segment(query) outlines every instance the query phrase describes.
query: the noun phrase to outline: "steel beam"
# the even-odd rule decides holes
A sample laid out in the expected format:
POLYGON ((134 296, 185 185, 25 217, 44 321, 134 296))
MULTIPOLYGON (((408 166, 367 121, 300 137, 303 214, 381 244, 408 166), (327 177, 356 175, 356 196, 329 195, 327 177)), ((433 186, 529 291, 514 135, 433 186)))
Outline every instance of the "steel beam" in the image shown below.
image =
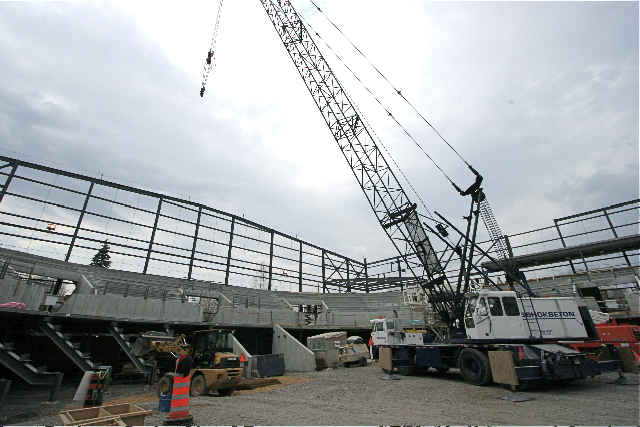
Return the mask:
POLYGON ((59 348, 64 352, 66 356, 84 372, 95 370, 93 364, 88 362, 81 352, 73 347, 73 344, 69 341, 62 338, 62 335, 59 331, 55 330, 53 325, 49 322, 45 320, 44 322, 39 324, 38 326, 43 333, 59 348))
POLYGON ((117 328, 117 324, 115 322, 108 326, 109 331, 123 351, 140 372, 148 376, 148 373, 142 361, 136 356, 132 353, 132 349, 121 333, 117 328))

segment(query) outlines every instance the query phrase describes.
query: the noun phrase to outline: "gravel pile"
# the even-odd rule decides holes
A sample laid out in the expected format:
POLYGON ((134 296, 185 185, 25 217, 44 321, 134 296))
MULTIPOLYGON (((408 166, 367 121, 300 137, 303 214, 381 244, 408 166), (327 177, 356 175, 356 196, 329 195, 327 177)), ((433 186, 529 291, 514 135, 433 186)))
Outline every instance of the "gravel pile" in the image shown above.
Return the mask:
MULTIPOLYGON (((431 373, 421 376, 401 377, 397 380, 382 380, 386 376, 374 362, 366 367, 341 368, 319 372, 300 374, 310 379, 255 394, 234 395, 230 397, 204 396, 190 399, 190 411, 196 425, 298 425, 530 425, 640 425, 638 398, 640 387, 608 384, 619 376, 611 373, 592 378, 535 390, 525 391, 525 395, 535 400, 525 402, 513 402, 499 399, 509 392, 500 385, 481 387, 466 384, 456 369, 444 374, 431 373)), ((146 425, 162 425, 168 414, 158 412, 158 401, 135 403, 154 412, 145 419, 146 425)), ((43 417, 33 418, 21 423, 4 425, 55 425, 61 423, 56 413, 43 417)), ((112 387, 112 398, 121 398, 112 387)), ((624 375, 638 381, 638 375, 624 375)))

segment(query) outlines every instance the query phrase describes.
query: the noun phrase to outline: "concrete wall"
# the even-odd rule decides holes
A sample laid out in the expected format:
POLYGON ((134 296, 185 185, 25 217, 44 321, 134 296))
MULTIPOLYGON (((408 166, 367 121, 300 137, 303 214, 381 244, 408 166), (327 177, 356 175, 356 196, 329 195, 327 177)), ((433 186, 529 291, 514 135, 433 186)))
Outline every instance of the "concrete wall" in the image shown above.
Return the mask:
POLYGON ((81 275, 76 285, 76 289, 72 292, 75 294, 95 294, 96 292, 94 286, 88 281, 84 275, 81 275))
POLYGON ((244 365, 243 372, 243 378, 252 378, 253 360, 253 356, 241 345, 237 339, 233 335, 233 353, 239 356, 237 357, 241 357, 241 354, 244 354, 246 360, 244 365))
POLYGON ((138 297, 123 297, 108 295, 78 294, 73 294, 63 307, 57 313, 62 313, 130 319, 138 319, 168 321, 202 322, 202 305, 174 300, 163 301, 158 299, 146 299, 138 297))
POLYGON ((246 308, 242 307, 230 307, 224 306, 219 308, 211 323, 246 325, 271 325, 275 324, 292 325, 297 325, 297 313, 289 310, 259 310, 253 307, 246 308))
POLYGON ((315 356, 313 352, 278 325, 274 325, 274 329, 272 349, 272 354, 284 354, 285 360, 285 372, 304 372, 315 371, 315 356))
POLYGON ((16 302, 25 303, 25 309, 34 310, 38 310, 44 297, 45 288, 38 285, 28 285, 25 281, 6 278, 0 282, 0 303, 16 302))

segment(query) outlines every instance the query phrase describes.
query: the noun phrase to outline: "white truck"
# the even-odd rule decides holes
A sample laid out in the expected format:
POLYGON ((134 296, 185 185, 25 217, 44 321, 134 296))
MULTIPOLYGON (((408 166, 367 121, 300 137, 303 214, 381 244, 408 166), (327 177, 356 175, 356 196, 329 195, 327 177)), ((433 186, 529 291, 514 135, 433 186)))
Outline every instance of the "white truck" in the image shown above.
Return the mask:
MULTIPOLYGON (((596 362, 583 353, 559 345, 558 341, 574 341, 597 340, 598 336, 586 306, 582 307, 572 298, 537 298, 523 297, 513 291, 496 291, 483 288, 477 293, 466 295, 467 301, 464 318, 465 338, 448 339, 441 343, 434 343, 434 337, 426 330, 405 330, 402 319, 376 319, 371 321, 374 356, 382 347, 391 349, 393 370, 397 370, 400 375, 407 375, 432 368, 444 373, 453 367, 459 369, 466 381, 475 385, 485 385, 492 381, 489 351, 507 351, 511 352, 521 389, 540 381, 570 380, 594 376, 606 371, 616 371, 619 367, 619 361, 596 362)), ((613 356, 615 351, 610 349, 613 356)))

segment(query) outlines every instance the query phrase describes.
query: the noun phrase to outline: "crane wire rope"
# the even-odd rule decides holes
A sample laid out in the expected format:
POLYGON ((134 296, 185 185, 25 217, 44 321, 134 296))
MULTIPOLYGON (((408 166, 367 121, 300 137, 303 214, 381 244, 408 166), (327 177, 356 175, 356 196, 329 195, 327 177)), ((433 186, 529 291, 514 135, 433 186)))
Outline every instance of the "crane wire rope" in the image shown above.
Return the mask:
MULTIPOLYGON (((378 99, 332 48, 309 23, 301 14, 300 16, 305 22, 305 23, 313 32, 341 62, 371 95, 388 114, 404 131, 433 163, 449 181, 453 184, 453 182, 439 166, 422 148, 412 136, 395 118, 378 99)), ((366 119, 351 98, 343 88, 345 95, 350 101, 355 110, 358 111, 360 117, 367 125, 369 130, 375 137, 378 143, 382 147, 397 169, 421 203, 424 209, 431 215, 431 213, 426 206, 424 202, 386 147, 382 142, 366 119)), ((433 219, 430 215, 429 219, 433 219)))
MULTIPOLYGON (((362 51, 355 46, 351 41, 331 20, 321 9, 320 7, 315 4, 313 0, 309 0, 326 19, 371 66, 393 89, 418 115, 438 136, 467 166, 471 168, 471 166, 460 154, 434 127, 415 107, 401 92, 400 90, 396 88, 378 68, 373 65, 373 64, 362 51)), ((420 146, 415 140, 413 141, 419 146, 420 146)), ((420 147, 423 152, 425 151, 420 147)))
POLYGON ((305 22, 306 25, 313 30, 314 34, 319 38, 344 66, 374 99, 395 122, 420 149, 447 179, 453 184, 453 182, 440 166, 435 161, 424 149, 406 129, 384 105, 372 92, 364 83, 333 49, 307 21, 300 15, 305 22))
POLYGON ((215 66, 215 48, 217 37, 222 6, 223 0, 220 0, 217 15, 216 21, 212 38, 210 48, 208 52, 204 68, 202 88, 200 90, 200 96, 203 97, 205 91, 205 87, 210 73, 215 66))

